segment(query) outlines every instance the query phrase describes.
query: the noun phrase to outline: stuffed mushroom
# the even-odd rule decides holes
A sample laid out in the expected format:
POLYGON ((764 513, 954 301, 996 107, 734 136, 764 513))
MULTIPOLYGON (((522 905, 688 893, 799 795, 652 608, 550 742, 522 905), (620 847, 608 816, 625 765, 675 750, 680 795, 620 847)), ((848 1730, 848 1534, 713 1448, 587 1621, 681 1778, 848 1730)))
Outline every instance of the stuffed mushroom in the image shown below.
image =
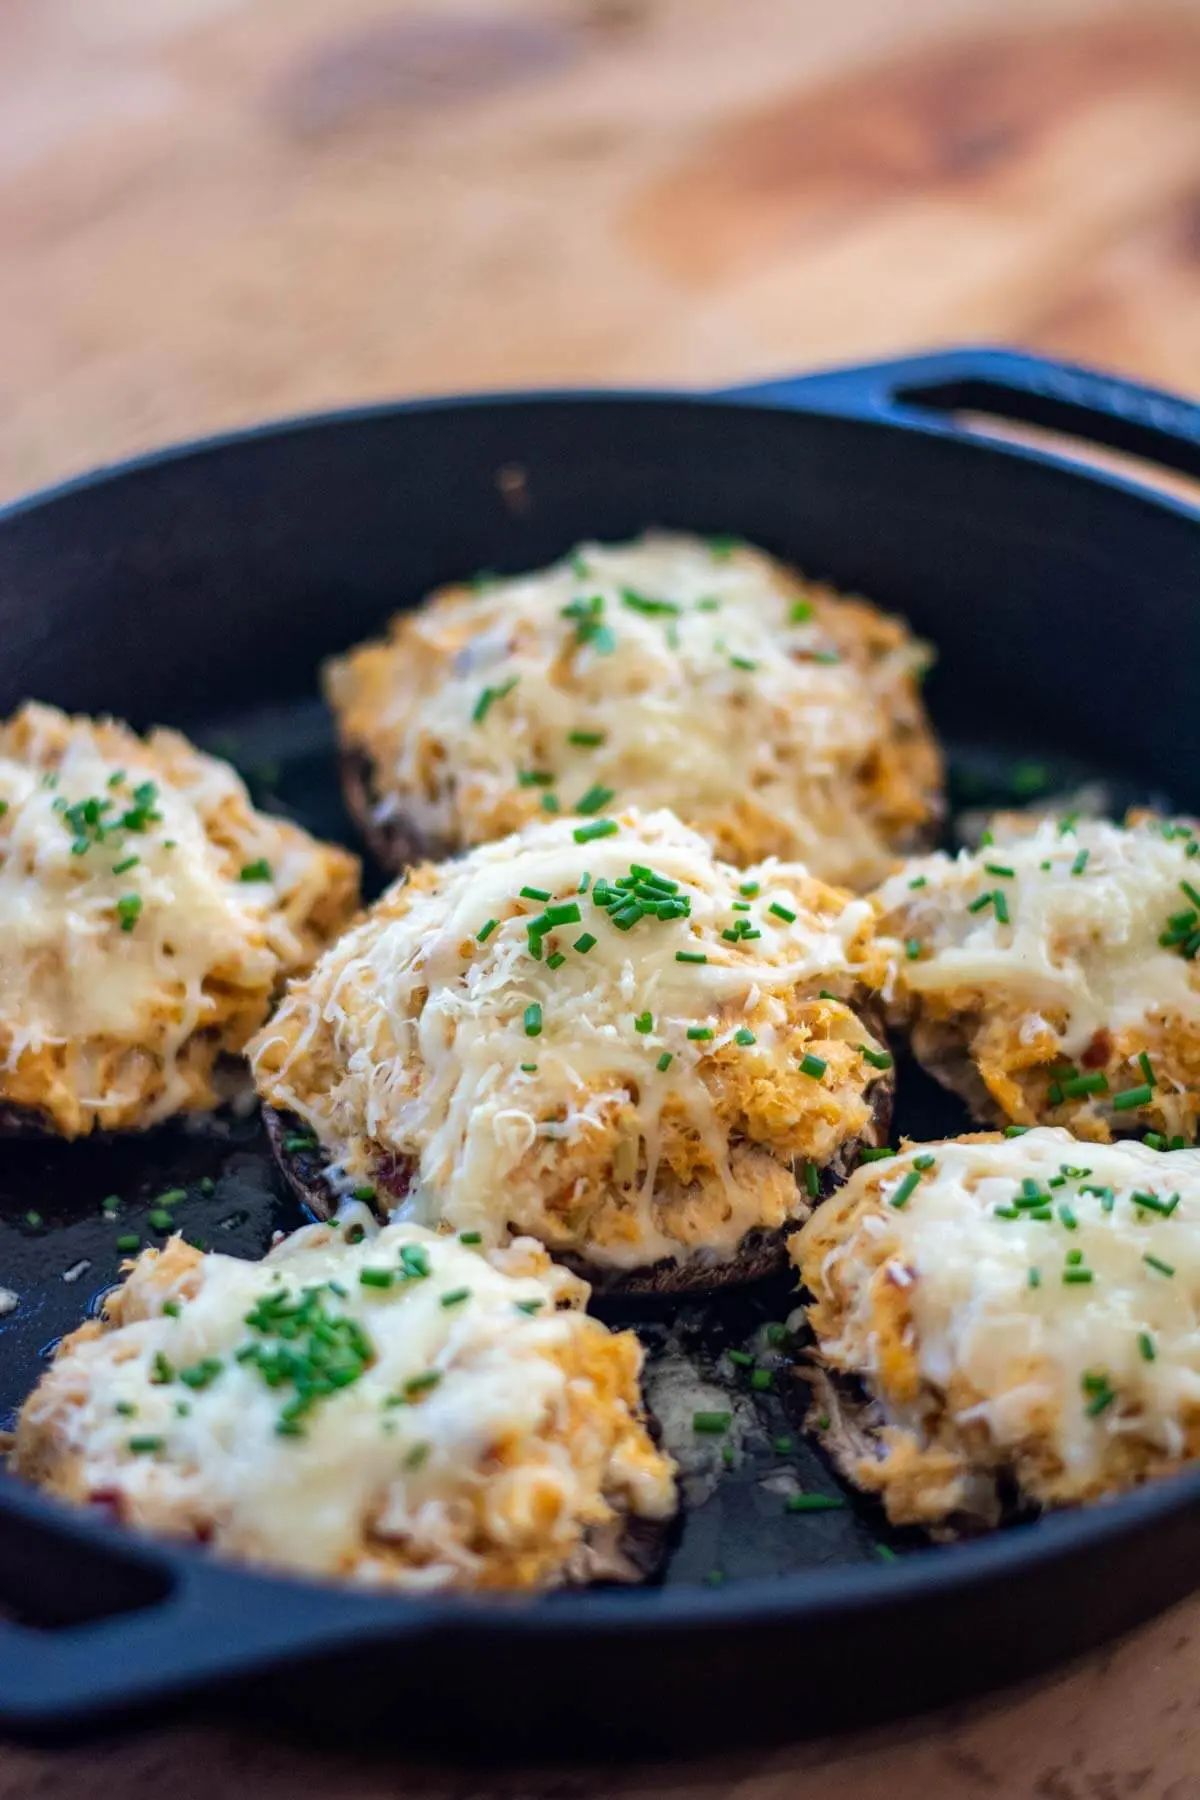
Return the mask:
POLYGON ((980 1122, 1063 1125, 1088 1140, 1149 1133, 1155 1148, 1194 1140, 1200 1114, 1200 844, 1190 824, 1140 816, 1124 826, 1103 822, 1012 817, 996 820, 979 850, 917 859, 881 886, 874 898, 891 965, 885 991, 891 1024, 909 1032, 916 1056, 943 1084, 962 1095, 980 1122))
POLYGON ((342 746, 348 801, 381 861, 390 869, 500 837, 541 816, 607 807, 669 808, 702 832, 720 855, 742 865, 773 855, 801 861, 819 878, 860 887, 881 879, 898 853, 926 842, 941 809, 941 762, 921 703, 918 681, 929 654, 900 621, 798 576, 759 550, 731 541, 660 534, 622 545, 587 544, 542 572, 444 589, 392 621, 386 640, 361 646, 326 667, 326 686, 342 746))
POLYGON ((103 1506, 132 1528, 207 1542, 215 1551, 279 1569, 419 1594, 444 1589, 537 1589, 600 1579, 636 1580, 652 1568, 676 1506, 674 1469, 649 1436, 639 1397, 641 1351, 632 1333, 613 1333, 583 1312, 588 1289, 526 1240, 494 1256, 412 1225, 308 1226, 256 1263, 198 1251, 177 1238, 140 1256, 100 1317, 68 1337, 20 1413, 11 1463, 16 1473, 73 1502, 103 1506))
POLYGON ((708 1286, 766 1271, 783 1261, 782 1234, 888 1125, 892 1058, 864 1010, 867 974, 878 980, 870 905, 774 860, 741 872, 716 860, 703 840, 669 813, 551 821, 442 865, 426 865, 395 885, 289 994, 250 1052, 283 1166, 306 1197, 326 1212, 344 1195, 370 1198, 382 1209, 451 1231, 476 1230, 489 1245, 528 1233, 604 1286, 671 1289, 708 1286))
POLYGON ((907 1147, 897 1156, 865 1167, 792 1238, 791 1253, 811 1298, 808 1311, 824 1380, 814 1412, 843 1471, 858 1486, 881 1497, 891 1521, 941 1530, 993 1524, 1020 1507, 1052 1507, 1094 1501, 1180 1468, 1200 1453, 1200 1151, 1159 1152, 1140 1144, 1080 1143, 1062 1129, 1037 1128, 1013 1137, 989 1134, 907 1147))
POLYGON ((345 850, 318 842, 291 823, 256 812, 237 773, 172 731, 158 730, 143 739, 115 720, 90 720, 31 703, 0 727, 0 1124, 5 1130, 49 1132, 73 1138, 95 1130, 142 1130, 175 1114, 215 1108, 222 1096, 223 1059, 238 1054, 266 1017, 287 976, 306 970, 353 914, 358 904, 358 861, 345 850))

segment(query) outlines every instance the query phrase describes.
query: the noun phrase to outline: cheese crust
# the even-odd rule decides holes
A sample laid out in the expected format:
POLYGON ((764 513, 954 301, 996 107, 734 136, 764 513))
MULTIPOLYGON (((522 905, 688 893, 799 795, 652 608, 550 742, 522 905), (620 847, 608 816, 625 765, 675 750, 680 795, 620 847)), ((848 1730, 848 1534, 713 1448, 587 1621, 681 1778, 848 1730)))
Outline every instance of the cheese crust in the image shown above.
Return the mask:
POLYGON ((613 1333, 583 1312, 588 1289, 527 1240, 493 1258, 405 1223, 382 1229, 363 1221, 305 1228, 257 1263, 197 1251, 178 1238, 139 1256, 103 1314, 68 1337, 20 1413, 12 1461, 15 1472, 73 1502, 105 1504, 131 1527, 210 1543, 216 1551, 273 1567, 413 1592, 449 1589, 535 1589, 605 1574, 631 1575, 616 1552, 616 1538, 630 1519, 665 1522, 676 1508, 674 1469, 647 1436, 639 1399, 641 1351, 632 1332, 613 1333))
POLYGON ((742 872, 715 860, 702 838, 667 813, 603 820, 568 819, 534 827, 398 882, 289 994, 250 1052, 263 1101, 303 1121, 327 1156, 334 1186, 375 1188, 402 1215, 501 1242, 524 1232, 599 1269, 634 1271, 662 1262, 728 1260, 752 1231, 777 1230, 808 1209, 801 1161, 819 1170, 873 1132, 872 1097, 891 1061, 854 1006, 869 970, 877 981, 870 905, 773 860, 742 872))
POLYGON ((890 962, 886 994, 890 1024, 909 1031, 917 1058, 938 1078, 964 1096, 980 1121, 1061 1124, 1090 1141, 1149 1131, 1171 1140, 1195 1140, 1200 1112, 1200 856, 1190 825, 1142 816, 1123 826, 1100 821, 1032 821, 1009 815, 993 822, 991 843, 976 851, 914 859, 873 896, 890 962))
POLYGON ((31 703, 0 727, 0 1111, 65 1136, 150 1127, 175 1113, 210 1109, 220 1102, 218 1058, 241 1052, 288 976, 305 970, 351 918, 358 904, 358 859, 284 821, 255 812, 238 774, 173 731, 157 730, 143 740, 115 720, 90 720, 31 703))
POLYGON ((907 1148, 893 1159, 864 1167, 790 1241, 791 1254, 812 1297, 808 1312, 822 1363, 837 1376, 855 1378, 870 1400, 866 1412, 850 1407, 831 1434, 843 1470, 862 1487, 880 1494, 892 1521, 929 1526, 998 1521, 1007 1488, 1043 1507, 1088 1502, 1176 1470, 1200 1453, 1200 1151, 1157 1152, 1142 1144, 1084 1144, 1062 1129, 1038 1128, 1014 1139, 986 1134, 907 1148))
POLYGON ((446 588, 391 621, 387 636, 327 664, 324 681, 345 752, 368 763, 373 826, 394 827, 434 856, 495 839, 554 809, 568 814, 589 791, 610 790, 620 807, 670 808, 704 834, 721 856, 741 865, 774 855, 801 862, 823 879, 862 888, 883 877, 898 851, 916 847, 941 813, 941 763, 919 696, 919 678, 930 654, 897 619, 801 578, 757 549, 679 535, 654 534, 625 545, 585 544, 552 568, 511 578, 446 588))

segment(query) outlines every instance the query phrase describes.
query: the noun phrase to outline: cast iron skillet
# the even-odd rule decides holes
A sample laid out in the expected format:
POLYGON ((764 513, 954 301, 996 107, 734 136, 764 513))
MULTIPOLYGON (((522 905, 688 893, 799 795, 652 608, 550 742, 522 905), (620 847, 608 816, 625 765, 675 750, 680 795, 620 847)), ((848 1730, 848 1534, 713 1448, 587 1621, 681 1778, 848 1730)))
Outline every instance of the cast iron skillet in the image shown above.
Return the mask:
MULTIPOLYGON (((1047 766, 1027 787, 1101 774, 1121 801, 1165 795, 1178 807, 1200 807, 1200 670, 1190 638, 1200 586, 1200 511, 1118 477, 975 436, 953 416, 967 409, 1056 428, 1200 477, 1200 408, 1125 383, 1006 352, 962 351, 708 396, 604 393, 489 397, 381 407, 279 425, 163 453, 73 482, 0 513, 0 713, 28 697, 182 727, 236 756, 263 797, 320 830, 345 836, 324 716, 313 698, 315 664, 438 582, 473 570, 536 567, 585 536, 619 539, 650 525, 739 534, 906 615, 940 650, 929 702, 963 781, 985 790, 1007 758, 1047 766)), ((785 1517, 777 1477, 834 1492, 834 1477, 808 1445, 781 1460, 767 1442, 686 1522, 663 1585, 639 1592, 587 1592, 532 1603, 398 1600, 267 1578, 171 1545, 139 1540, 0 1477, 0 1725, 54 1734, 169 1698, 219 1688, 256 1707, 486 1756, 529 1748, 577 1757, 812 1732, 907 1711, 1030 1672, 1136 1622, 1200 1584, 1200 1470, 1106 1506, 1027 1523, 975 1543, 933 1550, 886 1532, 873 1506, 785 1517)), ((144 1210, 164 1185, 187 1187, 179 1221, 209 1242, 251 1255, 300 1217, 272 1180, 255 1124, 106 1145, 5 1147, 0 1154, 0 1279, 22 1298, 0 1327, 0 1424, 31 1385, 54 1338, 97 1304, 120 1259, 98 1201, 122 1193, 121 1230, 145 1229, 144 1210)), ((768 1288, 690 1317, 692 1349, 787 1310, 787 1292, 768 1288)), ((897 1122, 914 1135, 962 1128, 962 1115, 902 1070, 897 1122)))

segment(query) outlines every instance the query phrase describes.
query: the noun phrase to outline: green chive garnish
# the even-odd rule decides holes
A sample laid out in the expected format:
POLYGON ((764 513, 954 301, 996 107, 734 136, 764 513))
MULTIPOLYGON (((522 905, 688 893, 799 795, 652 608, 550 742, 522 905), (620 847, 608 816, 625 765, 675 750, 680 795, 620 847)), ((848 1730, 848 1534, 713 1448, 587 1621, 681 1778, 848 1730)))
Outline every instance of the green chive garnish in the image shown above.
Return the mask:
POLYGON ((920 1174, 914 1170, 910 1170, 901 1180, 889 1198, 889 1204, 896 1210, 902 1209, 907 1203, 920 1181, 920 1174))
POLYGON ((541 1006, 535 1002, 526 1007, 524 1014, 524 1032, 527 1037, 538 1037, 542 1031, 543 1022, 541 1006))
POLYGON ((824 1074, 828 1066, 826 1060, 806 1052, 800 1059, 799 1066, 801 1073, 815 1079, 820 1079, 824 1074))
POLYGON ((889 1070, 893 1065, 893 1059, 887 1052, 874 1050, 864 1045, 859 1045, 858 1050, 865 1061, 878 1070, 889 1070))
POLYGON ((586 954, 595 946, 597 939, 592 934, 585 932, 574 942, 573 947, 579 953, 586 954))
POLYGON ((498 921, 493 918, 486 922, 476 935, 477 941, 481 943, 486 942, 487 938, 494 932, 498 925, 498 921))
POLYGON ((706 964, 708 959, 706 953, 700 952, 676 951, 675 960, 680 963, 699 964, 706 964))
POLYGON ((517 685, 518 677, 514 675, 498 687, 486 686, 480 694, 472 713, 472 721, 479 724, 483 721, 494 703, 508 694, 517 685))
POLYGON ((1158 1258, 1149 1254, 1144 1254, 1142 1260, 1146 1265, 1167 1277, 1173 1277, 1176 1271, 1173 1266, 1158 1258))
POLYGON ((734 1040, 740 1047, 748 1047, 756 1043, 755 1033, 747 1028, 738 1028, 734 1035, 734 1040))
POLYGON ((672 1053, 664 1051, 660 1056, 656 1064, 656 1068, 658 1072, 664 1072, 668 1069, 673 1058, 672 1053))
POLYGON ((615 796, 615 790, 598 785, 592 785, 576 804, 575 811, 579 814, 585 816, 597 813, 607 806, 615 796))
POLYGON ((810 1493, 793 1493, 786 1497, 784 1510, 788 1513, 811 1513, 843 1509, 845 1502, 839 1497, 810 1493))
POLYGON ((122 932, 132 932, 143 909, 143 900, 139 894, 125 894, 116 901, 116 910, 122 932))
POLYGON ((267 860, 261 858, 242 867, 239 876, 240 881, 249 883, 254 882, 269 881, 271 877, 271 869, 267 860))
POLYGON ((712 1039, 714 1034, 711 1027, 703 1026, 688 1027, 686 1035, 688 1040, 695 1041, 706 1041, 712 1039))
POLYGON ((395 1278, 393 1270, 374 1267, 367 1267, 360 1270, 359 1281, 362 1286, 380 1289, 387 1289, 392 1286, 395 1278))
POLYGON ((1086 847, 1078 851, 1071 865, 1070 873, 1074 876, 1080 876, 1086 868, 1090 852, 1086 847))
POLYGON ((1114 1110, 1130 1110, 1148 1104, 1152 1098, 1152 1088, 1148 1083, 1112 1095, 1111 1104, 1114 1110))
POLYGON ((634 1023, 635 1031, 644 1035, 650 1033, 653 1029, 653 1015, 647 1010, 635 1017, 634 1023))
POLYGON ((134 1454, 152 1454, 164 1448, 164 1437, 155 1435, 134 1436, 127 1440, 127 1449, 134 1454))
POLYGON ((693 1429, 697 1434, 720 1435, 727 1431, 732 1421, 732 1413, 724 1411, 698 1411, 693 1414, 693 1429))
POLYGON ((602 746, 606 740, 606 733, 599 731, 572 730, 568 735, 568 740, 571 744, 589 748, 602 746))
POLYGON ((610 819, 600 819, 574 829, 573 835, 575 843, 584 844, 602 838, 617 834, 619 830, 618 822, 610 819))
POLYGON ((1148 1362, 1153 1362, 1156 1358, 1156 1346, 1153 1336, 1147 1331, 1142 1331, 1138 1337, 1139 1349, 1142 1359, 1148 1362))
POLYGON ((444 1292, 440 1297, 440 1305, 444 1308, 450 1308, 469 1300, 472 1290, 468 1287, 462 1287, 444 1292))

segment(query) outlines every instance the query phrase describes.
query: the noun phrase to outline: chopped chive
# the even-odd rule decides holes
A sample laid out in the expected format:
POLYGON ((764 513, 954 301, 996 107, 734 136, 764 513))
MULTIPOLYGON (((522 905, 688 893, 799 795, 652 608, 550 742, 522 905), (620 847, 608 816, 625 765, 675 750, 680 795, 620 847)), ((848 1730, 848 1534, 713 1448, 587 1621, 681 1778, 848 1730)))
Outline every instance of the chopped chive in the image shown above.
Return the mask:
POLYGON ((726 1352, 729 1361, 738 1367, 752 1368, 754 1364, 754 1358, 749 1352, 739 1349, 733 1349, 726 1352))
POLYGON ((468 1287, 460 1287, 443 1293, 440 1297, 439 1303, 442 1308, 450 1308, 469 1300, 472 1290, 468 1287))
POLYGON ((1152 1099, 1152 1088, 1148 1083, 1112 1095, 1111 1106, 1115 1110, 1130 1110, 1148 1104, 1152 1099))
POLYGON ((1153 1336, 1147 1331, 1142 1331, 1138 1337, 1139 1350, 1143 1360, 1150 1362, 1156 1361, 1156 1346, 1153 1336))
POLYGON ((732 667, 741 671, 752 672, 757 670, 758 664, 755 660, 739 655, 731 655, 729 660, 732 667))
POLYGON ((869 1163, 894 1157, 898 1152, 892 1148, 887 1146, 879 1147, 865 1146, 860 1150, 860 1161, 869 1163))
POLYGON ((127 1440, 127 1449, 134 1454, 152 1454, 164 1448, 165 1439, 161 1436, 155 1435, 142 1435, 133 1437, 127 1440))
POLYGON ((734 1035, 734 1040, 740 1047, 747 1047, 756 1043, 755 1033, 747 1028, 743 1027, 737 1030, 734 1035))
POLYGON ((909 938, 906 942, 906 956, 908 960, 915 960, 919 959, 922 947, 920 941, 914 938, 909 938))
POLYGON ((772 902, 767 909, 769 914, 779 918, 788 924, 796 921, 796 913, 778 902, 772 902))
POLYGON ((934 1167, 936 1159, 934 1153, 928 1152, 914 1158, 913 1167, 920 1172, 926 1172, 934 1167))
POLYGON ((541 1298, 531 1298, 516 1303, 516 1310, 532 1317, 545 1306, 545 1301, 541 1298))
POLYGON ((1004 1135, 1009 1138, 1014 1138, 1026 1134, 1031 1127, 1020 1125, 1009 1125, 1004 1128, 1004 1135))
POLYGON ((981 911, 994 903, 995 894, 990 890, 981 894, 967 906, 968 912, 973 914, 981 911))
POLYGON ((927 885, 927 877, 923 875, 913 878, 908 883, 909 890, 914 890, 922 888, 927 885))
POLYGON ((649 1011, 645 1011, 635 1017, 634 1022, 635 1031, 643 1035, 648 1034, 653 1030, 654 1021, 653 1016, 649 1011))
POLYGON ((147 1224, 156 1231, 166 1233, 173 1230, 174 1222, 172 1215, 164 1209, 159 1208, 151 1211, 147 1216, 147 1224))
POLYGON ((648 617, 662 616, 675 617, 681 613, 681 607, 673 602, 650 598, 633 589, 623 588, 620 594, 622 604, 631 610, 648 617))
POLYGON ((574 942, 573 947, 579 953, 586 954, 595 946, 597 939, 592 934, 585 932, 574 942))
POLYGON ((843 1509, 845 1502, 839 1497, 810 1493, 792 1493, 786 1497, 784 1510, 788 1513, 811 1513, 843 1509))
POLYGON ((482 723, 493 704, 507 695, 517 685, 518 677, 514 675, 498 687, 485 686, 478 698, 472 713, 472 723, 482 723))
POLYGON ((1138 1055, 1138 1063, 1146 1083, 1152 1087, 1155 1085, 1155 1078, 1148 1054, 1144 1051, 1138 1055))
POLYGON ((1200 891, 1189 882, 1185 880, 1180 883, 1181 889, 1192 904, 1200 909, 1200 891))
POLYGON ((533 1038, 541 1035, 543 1022, 541 1005, 535 1002, 526 1007, 523 1020, 525 1036, 533 1038))
POLYGON ((555 779, 553 772, 538 770, 518 770, 517 775, 518 785, 524 787, 532 786, 545 788, 553 786, 555 779))
POLYGON ((1012 867, 995 863, 984 863, 984 872, 1003 878, 1015 878, 1015 871, 1012 867))
POLYGON ((819 1196, 820 1186, 820 1173, 815 1163, 807 1161, 804 1166, 804 1181, 806 1193, 810 1198, 815 1199, 819 1196))
POLYGON ((380 1289, 387 1289, 392 1286, 395 1278, 392 1270, 374 1267, 367 1267, 360 1270, 359 1277, 360 1284, 365 1287, 380 1289))
POLYGON ((1001 924, 1009 924, 1010 918, 1006 896, 1001 889, 995 889, 992 895, 994 914, 997 922, 1001 924))
POLYGON ((780 1435, 773 1439, 772 1448, 777 1455, 785 1456, 793 1453, 795 1447, 793 1437, 786 1435, 780 1435))
POLYGON ((711 1027, 703 1026, 688 1027, 686 1034, 688 1041, 704 1041, 711 1040, 714 1034, 711 1027))
POLYGON ((1070 1267, 1075 1267, 1080 1266, 1083 1262, 1083 1253, 1081 1249, 1076 1248, 1067 1252, 1065 1259, 1066 1265, 1070 1267))
POLYGON ((1077 1267, 1068 1267, 1063 1271, 1062 1282, 1066 1285, 1080 1285, 1089 1284, 1094 1280, 1093 1270, 1077 1267))
POLYGON ((889 1197, 889 1203, 894 1209, 901 1210, 906 1204, 919 1183, 920 1175, 914 1169, 905 1174, 889 1197))
POLYGON ((858 1049, 863 1059, 876 1069, 883 1071, 889 1070, 893 1065, 893 1059, 887 1052, 874 1050, 864 1045, 859 1045, 858 1049))
POLYGON ((574 730, 568 733, 568 740, 571 744, 589 748, 602 746, 606 740, 606 734, 601 731, 574 730))
POLYGON ((540 806, 543 811, 550 814, 556 814, 562 809, 557 795, 549 791, 544 791, 541 796, 540 806))
POLYGON ((255 861, 243 866, 239 874, 239 880, 246 883, 270 881, 272 877, 271 868, 266 859, 260 858, 255 861))
POLYGON ((826 1072, 828 1065, 826 1060, 806 1052, 800 1059, 799 1066, 801 1073, 814 1079, 820 1079, 826 1072))
POLYGON ((1086 848, 1082 848, 1077 853, 1071 865, 1070 872, 1072 876, 1079 876, 1085 871, 1089 858, 1090 851, 1086 848))
POLYGON ((672 1053, 664 1051, 660 1056, 656 1064, 656 1068, 658 1072, 664 1072, 668 1069, 673 1058, 672 1053))
POLYGON ((739 892, 744 898, 751 899, 755 898, 760 892, 760 884, 756 881, 748 881, 739 885, 739 892))
POLYGON ((555 970, 563 964, 566 959, 564 954, 560 952, 556 952, 546 959, 548 969, 555 970))
POLYGON ((576 804, 575 811, 580 815, 586 816, 600 812, 615 796, 615 790, 598 785, 592 785, 576 804))
POLYGON ((483 1240, 482 1233, 478 1231, 466 1231, 458 1233, 458 1241, 465 1245, 476 1245, 481 1244, 483 1240))
POLYGON ((573 835, 575 843, 584 844, 602 838, 618 834, 619 826, 615 820, 607 819, 600 819, 574 829, 573 835))
POLYGON ((140 859, 137 855, 131 855, 112 867, 112 874, 117 875, 124 874, 137 865, 140 859))
POLYGON ((1150 1254, 1144 1254, 1142 1260, 1146 1265, 1167 1277, 1173 1277, 1176 1272, 1174 1266, 1150 1254))
POLYGON ((486 922, 476 935, 477 941, 481 943, 486 942, 487 938, 492 934, 497 927, 498 923, 496 919, 492 918, 486 922))
POLYGON ((174 1300, 168 1300, 163 1302, 162 1309, 163 1314, 168 1317, 177 1318, 181 1316, 181 1308, 180 1303, 174 1300))
POLYGON ((428 1370, 422 1374, 410 1379, 403 1384, 403 1391, 406 1396, 414 1396, 431 1390, 438 1385, 441 1379, 441 1372, 434 1370, 428 1370))
POLYGON ((1078 1220, 1072 1209, 1065 1203, 1060 1203, 1057 1209, 1059 1219, 1066 1229, 1073 1231, 1078 1228, 1078 1220))
POLYGON ((789 623, 794 624, 805 623, 812 619, 814 612, 813 604, 809 601, 801 599, 792 602, 789 614, 789 623))
POLYGON ((697 1434, 720 1435, 727 1431, 732 1421, 732 1413, 723 1411, 698 1411, 693 1414, 693 1429, 697 1434))
POLYGON ((140 1247, 140 1236, 135 1233, 129 1233, 116 1237, 116 1247, 119 1251, 128 1252, 137 1251, 140 1247))
POLYGON ((352 1189, 352 1197, 357 1201, 368 1204, 376 1198, 376 1189, 371 1184, 363 1184, 352 1189))
POLYGON ((120 924, 120 929, 124 932, 132 932, 143 909, 143 900, 139 894, 125 894, 116 901, 116 910, 120 924))
POLYGON ((706 964, 708 959, 706 953, 700 952, 676 951, 675 956, 676 962, 694 964, 706 964))
POLYGON ((1101 1071, 1095 1071, 1082 1075, 1074 1076, 1061 1083, 1064 1095, 1073 1098, 1083 1097, 1090 1094, 1106 1092, 1108 1088, 1107 1076, 1101 1071))
POLYGON ((1035 1267, 1029 1267, 1027 1278, 1029 1288, 1036 1288, 1040 1286, 1041 1282, 1041 1277, 1039 1269, 1035 1267))
POLYGON ((541 902, 548 902, 551 898, 550 892, 529 886, 525 886, 520 891, 520 897, 531 899, 541 902))
POLYGON ((770 1370, 762 1368, 757 1368, 752 1371, 749 1385, 754 1392, 768 1392, 773 1386, 773 1376, 770 1370))

